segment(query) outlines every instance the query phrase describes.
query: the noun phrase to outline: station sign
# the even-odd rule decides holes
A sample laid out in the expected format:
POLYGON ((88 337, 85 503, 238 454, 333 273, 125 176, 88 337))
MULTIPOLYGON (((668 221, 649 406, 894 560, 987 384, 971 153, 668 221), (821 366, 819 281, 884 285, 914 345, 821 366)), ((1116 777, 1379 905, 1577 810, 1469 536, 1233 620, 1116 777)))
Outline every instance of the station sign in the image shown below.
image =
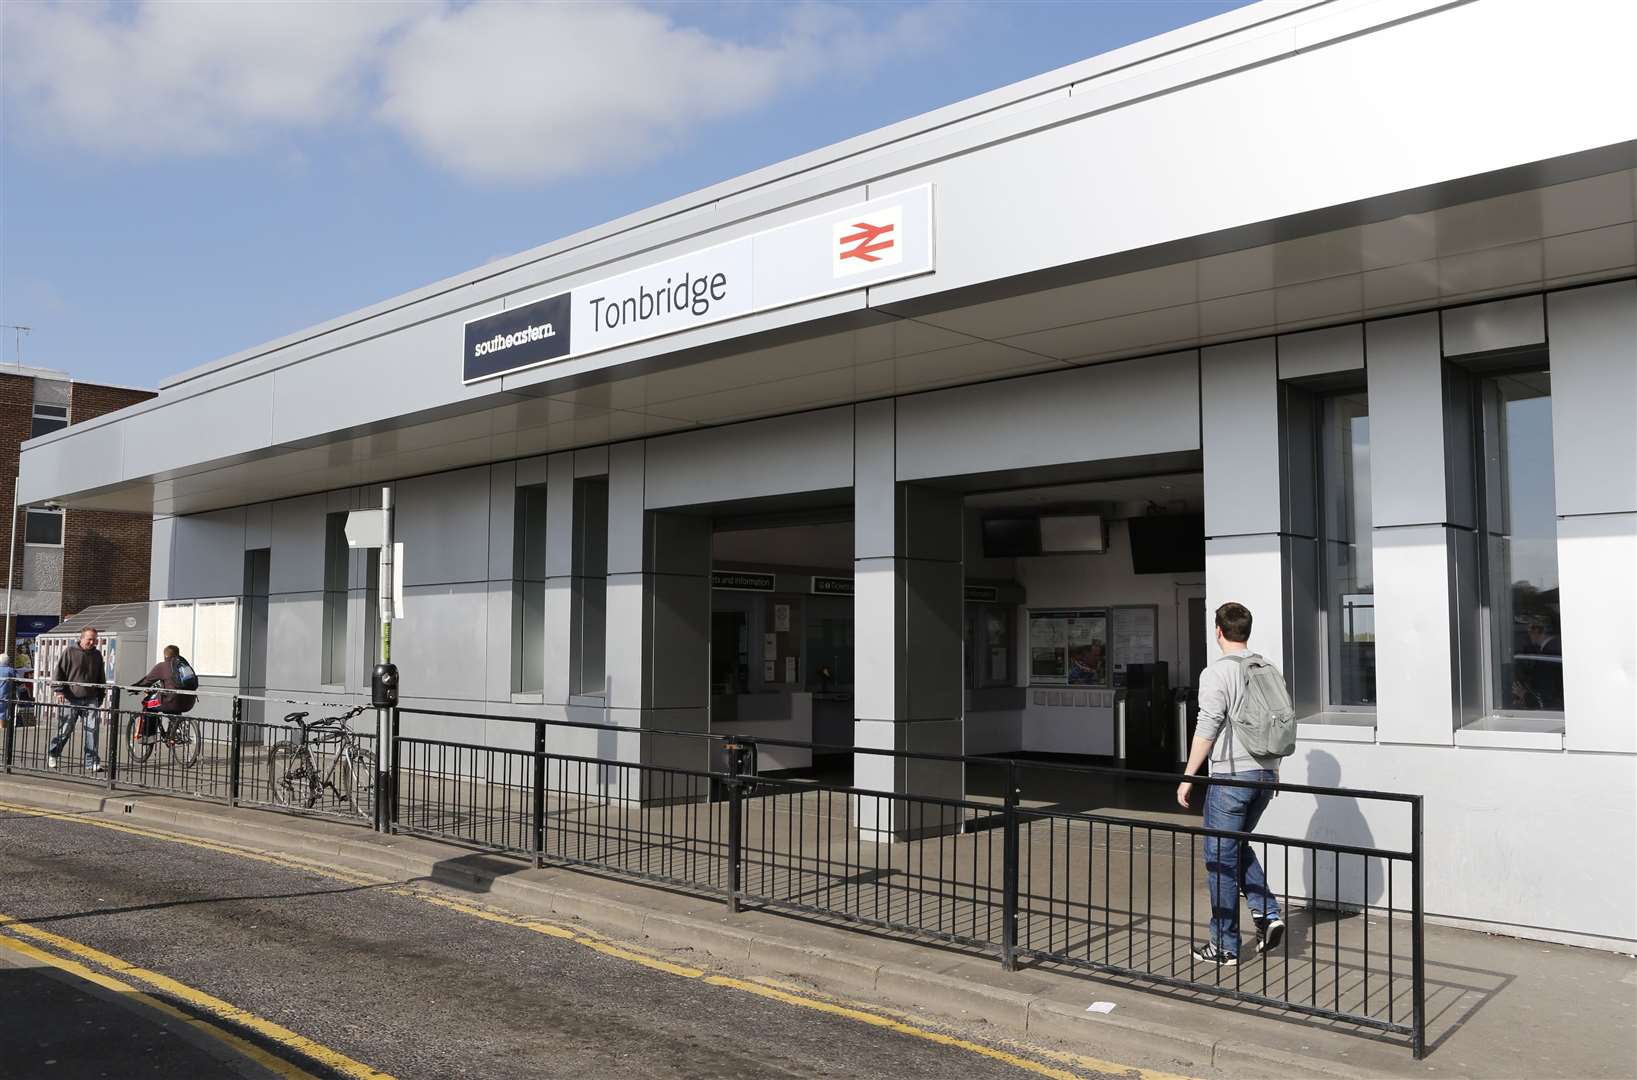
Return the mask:
POLYGON ((993 603, 998 601, 998 588, 994 586, 982 586, 966 585, 964 589, 964 599, 968 601, 993 603))
POLYGON ((934 271, 933 185, 923 185, 743 237, 567 290, 513 304, 464 323, 463 380, 467 384, 855 289, 934 271))
POLYGON ((854 583, 852 578, 846 577, 812 576, 811 581, 811 592, 815 595, 835 595, 852 596, 854 592, 854 583))
POLYGON ((714 590, 766 592, 771 594, 775 589, 776 575, 771 572, 745 571, 713 571, 711 575, 711 586, 714 590))

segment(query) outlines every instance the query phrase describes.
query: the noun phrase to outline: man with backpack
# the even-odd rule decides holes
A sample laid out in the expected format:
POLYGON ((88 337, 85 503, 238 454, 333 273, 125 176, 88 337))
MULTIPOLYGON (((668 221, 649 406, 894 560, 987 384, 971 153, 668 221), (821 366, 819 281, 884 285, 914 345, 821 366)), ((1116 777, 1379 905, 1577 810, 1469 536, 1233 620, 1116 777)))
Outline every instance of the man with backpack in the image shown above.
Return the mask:
MULTIPOLYGON (((1278 668, 1247 648, 1253 617, 1244 605, 1228 601, 1215 612, 1215 638, 1222 655, 1202 672, 1199 682, 1197 724, 1185 772, 1194 776, 1209 759, 1211 777, 1276 782, 1281 759, 1294 751, 1295 719, 1287 688, 1278 668)), ((1279 946, 1286 928, 1250 842, 1207 835, 1203 844, 1212 912, 1210 941, 1192 950, 1197 961, 1222 967, 1236 966, 1240 954, 1239 897, 1244 893, 1257 928, 1256 950, 1260 955, 1279 946)), ((1273 793, 1268 789, 1210 784, 1205 795, 1204 828, 1233 832, 1253 832, 1273 793)), ((1183 781, 1177 790, 1178 803, 1187 809, 1193 782, 1183 781)))
MULTIPOLYGON (((191 665, 181 654, 178 645, 166 645, 161 660, 137 683, 138 687, 160 687, 156 711, 163 715, 179 715, 187 712, 193 707, 197 694, 189 692, 198 689, 198 679, 191 665)), ((145 718, 132 739, 153 739, 161 733, 157 730, 149 730, 145 718)))
POLYGON ((106 674, 103 657, 98 645, 98 631, 93 627, 84 627, 76 644, 65 648, 53 671, 52 683, 59 709, 57 731, 47 747, 47 763, 50 768, 57 769, 61 752, 73 733, 77 722, 84 721, 83 748, 85 766, 88 772, 100 772, 103 768, 97 750, 97 739, 100 720, 99 710, 105 695, 106 674))

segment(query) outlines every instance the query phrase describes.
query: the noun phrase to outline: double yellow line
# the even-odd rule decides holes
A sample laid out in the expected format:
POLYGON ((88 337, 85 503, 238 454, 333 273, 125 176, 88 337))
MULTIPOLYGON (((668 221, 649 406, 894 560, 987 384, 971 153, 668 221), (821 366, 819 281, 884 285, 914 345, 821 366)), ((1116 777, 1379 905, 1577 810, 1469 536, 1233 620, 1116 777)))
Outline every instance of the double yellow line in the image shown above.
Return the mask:
MULTIPOLYGON (((372 887, 488 922, 511 926, 565 941, 655 971, 854 1021, 996 1061, 1054 1080, 1074 1080, 1083 1075, 1005 1049, 973 1042, 840 1002, 761 983, 720 975, 666 960, 626 944, 615 943, 594 932, 560 926, 541 919, 518 916, 380 878, 193 837, 114 822, 2 803, 2 811, 95 827, 193 847, 309 873, 350 884, 372 887)), ((309 1077, 308 1073, 221 1028, 191 1016, 146 993, 71 960, 55 957, 16 938, 21 936, 45 943, 104 969, 187 1002, 220 1021, 241 1026, 350 1078, 386 1078, 381 1072, 264 1019, 162 975, 130 965, 114 957, 0 913, 0 944, 112 989, 129 994, 218 1038, 282 1076, 294 1078, 309 1077)), ((1044 1052, 1049 1056, 1083 1070, 1121 1075, 1136 1080, 1179 1080, 1183 1078, 1073 1054, 1044 1052)))

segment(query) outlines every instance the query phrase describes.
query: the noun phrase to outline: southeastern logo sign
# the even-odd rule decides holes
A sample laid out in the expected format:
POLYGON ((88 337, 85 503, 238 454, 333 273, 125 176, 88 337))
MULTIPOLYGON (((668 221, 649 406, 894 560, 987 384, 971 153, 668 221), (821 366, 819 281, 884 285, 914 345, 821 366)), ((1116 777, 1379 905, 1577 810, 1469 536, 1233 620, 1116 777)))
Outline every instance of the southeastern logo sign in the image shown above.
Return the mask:
POLYGON ((844 291, 934 271, 933 186, 924 185, 840 210, 782 225, 470 320, 464 326, 463 379, 468 383, 586 355, 844 291))

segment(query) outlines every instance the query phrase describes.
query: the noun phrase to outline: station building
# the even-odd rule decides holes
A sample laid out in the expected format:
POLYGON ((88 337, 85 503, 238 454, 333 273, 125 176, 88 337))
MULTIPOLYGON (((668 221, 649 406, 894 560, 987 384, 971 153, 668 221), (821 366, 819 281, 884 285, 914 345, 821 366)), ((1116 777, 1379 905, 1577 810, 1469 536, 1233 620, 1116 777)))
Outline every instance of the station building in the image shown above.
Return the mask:
MULTIPOLYGON (((392 488, 405 582, 391 649, 414 703, 478 713, 608 720, 631 734, 586 733, 584 749, 633 761, 682 758, 658 730, 745 731, 824 742, 839 753, 772 752, 760 767, 810 771, 882 790, 960 794, 960 769, 895 770, 846 747, 1085 757, 1173 771, 1217 604, 1237 599, 1255 612, 1254 646, 1283 667, 1304 717, 1286 780, 1425 794, 1429 913, 1503 932, 1630 950, 1637 940, 1637 126, 1630 81, 1637 9, 1622 3, 1338 1, 1251 6, 761 170, 177 375, 150 401, 28 441, 22 455, 21 501, 153 515, 153 646, 180 642, 210 684, 288 695, 363 695, 376 649, 377 560, 346 545, 342 522, 392 488)), ((1398 824, 1281 797, 1265 825, 1329 840, 1393 843, 1398 824)), ((471 718, 425 729, 478 744, 527 746, 529 727, 471 718)))

